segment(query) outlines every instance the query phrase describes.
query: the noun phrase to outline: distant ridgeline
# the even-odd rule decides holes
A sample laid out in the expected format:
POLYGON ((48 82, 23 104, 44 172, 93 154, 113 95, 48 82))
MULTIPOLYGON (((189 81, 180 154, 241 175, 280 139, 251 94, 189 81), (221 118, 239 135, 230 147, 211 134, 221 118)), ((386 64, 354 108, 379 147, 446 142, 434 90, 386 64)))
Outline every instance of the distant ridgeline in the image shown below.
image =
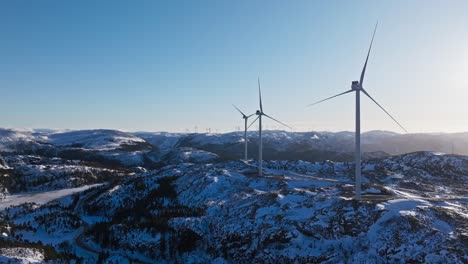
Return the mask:
MULTIPOLYGON (((234 132, 223 134, 148 132, 142 132, 130 133, 112 130, 87 130, 64 132, 45 130, 20 130, 0 129, 0 153, 28 154, 79 160, 98 161, 112 167, 158 166, 178 162, 205 162, 209 161, 239 159, 243 157, 243 132, 234 132)), ((294 160, 317 161, 327 160, 342 161, 352 161, 354 148, 354 132, 304 132, 264 131, 264 160, 294 160)), ((362 149, 364 158, 376 158, 419 151, 431 151, 464 155, 468 155, 468 133, 441 134, 400 134, 383 131, 373 131, 362 134, 362 149)), ((248 134, 249 149, 248 154, 249 158, 257 159, 258 155, 258 133, 251 130, 248 134)))

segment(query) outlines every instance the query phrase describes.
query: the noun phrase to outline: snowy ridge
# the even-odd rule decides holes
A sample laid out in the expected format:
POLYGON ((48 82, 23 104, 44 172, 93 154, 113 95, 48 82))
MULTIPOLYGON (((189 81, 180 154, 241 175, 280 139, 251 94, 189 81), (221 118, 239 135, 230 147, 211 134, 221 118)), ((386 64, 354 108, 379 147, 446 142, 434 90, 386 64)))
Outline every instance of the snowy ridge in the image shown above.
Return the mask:
POLYGON ((58 234, 77 235, 73 227, 78 217, 90 224, 86 231, 80 234, 80 247, 88 246, 100 252, 113 251, 111 258, 148 260, 162 262, 169 260, 188 261, 194 258, 199 262, 262 262, 275 263, 294 262, 301 263, 386 262, 465 263, 468 259, 468 224, 467 190, 458 188, 459 181, 447 181, 447 177, 463 178, 465 170, 449 170, 429 176, 429 170, 422 170, 432 164, 446 169, 448 165, 464 164, 465 157, 441 155, 426 152, 375 160, 363 165, 367 169, 362 172, 366 179, 364 200, 359 203, 352 200, 352 164, 340 162, 269 161, 265 163, 266 175, 260 178, 256 173, 256 163, 246 163, 238 161, 209 164, 180 163, 124 178, 111 184, 88 191, 83 202, 77 204, 83 210, 73 210, 73 199, 39 206, 27 205, 4 211, 17 224, 24 223, 33 216, 49 219, 51 213, 64 219, 45 229, 42 223, 31 223, 33 230, 17 227, 15 232, 25 237, 41 236, 43 241, 59 244, 58 234), (421 189, 419 185, 407 185, 408 180, 424 183, 424 179, 430 179, 432 186, 446 189, 446 197, 434 197, 431 190, 421 189))
MULTIPOLYGON (((3 204, 0 208, 0 242, 9 249, 8 261, 28 262, 22 259, 60 259, 68 263, 81 258, 92 263, 98 260, 122 260, 147 263, 200 262, 230 263, 235 262, 291 263, 351 263, 370 262, 465 263, 468 259, 468 197, 466 189, 468 178, 468 157, 437 152, 419 152, 394 156, 371 154, 363 163, 363 202, 353 201, 354 164, 350 162, 325 160, 338 154, 332 151, 353 147, 353 134, 348 132, 333 133, 325 132, 295 133, 280 131, 265 131, 265 143, 269 153, 314 155, 320 162, 293 160, 265 160, 264 166, 265 177, 258 177, 256 161, 232 161, 231 153, 242 154, 242 133, 216 134, 130 133, 108 130, 66 132, 46 131, 8 131, 8 151, 2 151, 0 162, 2 175, 0 189, 3 204), (90 184, 102 184, 88 189, 90 184)), ((365 133, 369 146, 377 146, 381 140, 400 140, 402 135, 380 131, 365 133)), ((248 134, 251 148, 255 153, 255 131, 248 134)))
POLYGON ((116 177, 123 175, 121 171, 89 166, 79 161, 71 161, 58 158, 44 158, 39 156, 25 155, 18 155, 14 156, 8 156, 4 159, 11 168, 8 175, 14 177, 9 183, 10 192, 27 192, 53 190, 77 187, 104 181, 113 176, 116 177))
POLYGON ((186 136, 186 134, 171 133, 165 132, 157 132, 153 133, 149 132, 138 132, 133 134, 145 140, 154 146, 158 147, 161 150, 165 150, 175 148, 181 139, 182 138, 186 136))
POLYGON ((1 249, 0 250, 0 262, 5 263, 43 263, 44 261, 44 257, 43 253, 39 250, 32 249, 28 248, 3 248, 1 249))
POLYGON ((23 131, 8 129, 0 129, 0 151, 5 152, 10 152, 15 150, 17 145, 20 144, 27 142, 33 142, 38 139, 31 132, 27 131, 23 131))
MULTIPOLYGON (((40 151, 47 152, 71 150, 75 151, 80 150, 93 152, 144 151, 152 150, 162 152, 183 147, 187 147, 214 153, 224 159, 237 159, 242 157, 243 132, 233 132, 222 134, 151 132, 140 132, 130 133, 113 130, 82 130, 78 131, 24 130, 0 129, 0 152, 23 152, 34 153, 40 151)), ((354 150, 354 132, 293 132, 272 130, 274 131, 264 131, 264 145, 269 151, 265 153, 267 159, 284 159, 318 161, 322 158, 343 161, 352 161, 352 154, 354 150)), ((468 155, 468 133, 440 134, 401 134, 384 131, 370 131, 362 134, 362 146, 363 154, 379 152, 378 158, 384 155, 396 155, 418 151, 432 151, 446 153, 455 153, 468 155)), ((249 156, 256 156, 254 149, 258 147, 258 131, 248 131, 248 140, 250 145, 249 156)), ((140 160, 135 159, 132 163, 142 165, 144 159, 144 153, 134 153, 140 160)), ((117 160, 123 162, 124 158, 117 160)))
MULTIPOLYGON (((215 252, 226 251, 229 257, 241 261, 252 259, 274 262, 288 259, 303 262, 324 262, 333 263, 345 261, 357 262, 369 259, 378 263, 386 259, 412 261, 429 261, 447 260, 453 263, 462 263, 462 259, 467 258, 466 251, 461 256, 455 251, 446 251, 447 245, 463 250, 467 249, 455 239, 463 234, 458 229, 461 223, 453 220, 447 222, 444 217, 447 204, 442 207, 438 203, 398 196, 385 202, 377 203, 368 202, 360 205, 340 196, 346 196, 347 184, 338 182, 330 184, 336 177, 331 173, 331 178, 307 180, 293 173, 276 174, 272 177, 261 178, 249 176, 252 170, 243 163, 235 162, 213 165, 194 165, 170 166, 154 174, 145 174, 151 177, 171 176, 176 178, 173 184, 177 193, 177 203, 192 208, 203 208, 204 212, 201 216, 183 217, 174 217, 167 222, 175 230, 192 230, 202 245, 208 241, 214 248, 205 253, 205 257, 214 259, 222 257, 215 252)), ((160 245, 162 237, 155 235, 155 243, 160 245)), ((272 167, 284 167, 284 164, 275 164, 271 162, 272 167)), ((320 164, 308 164, 312 167, 320 167, 320 164)), ((461 211, 466 212, 466 203, 461 211)), ((323 170, 322 177, 328 173, 323 170)), ((464 215, 458 215, 462 220, 464 215)))
POLYGON ((137 143, 141 143, 146 142, 140 138, 127 133, 122 132, 113 130, 83 130, 81 131, 76 131, 54 134, 49 135, 46 142, 58 146, 62 146, 77 147, 92 150, 111 150, 119 148, 123 145, 133 145, 137 143))

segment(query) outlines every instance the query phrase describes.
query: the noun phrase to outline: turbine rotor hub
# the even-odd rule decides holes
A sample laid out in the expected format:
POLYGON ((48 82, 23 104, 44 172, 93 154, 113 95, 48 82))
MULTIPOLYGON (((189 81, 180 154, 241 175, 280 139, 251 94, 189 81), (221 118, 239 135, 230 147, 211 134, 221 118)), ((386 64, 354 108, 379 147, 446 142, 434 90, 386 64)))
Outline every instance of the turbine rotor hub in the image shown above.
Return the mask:
POLYGON ((352 90, 361 90, 362 88, 360 83, 358 82, 360 81, 353 81, 351 87, 352 90))

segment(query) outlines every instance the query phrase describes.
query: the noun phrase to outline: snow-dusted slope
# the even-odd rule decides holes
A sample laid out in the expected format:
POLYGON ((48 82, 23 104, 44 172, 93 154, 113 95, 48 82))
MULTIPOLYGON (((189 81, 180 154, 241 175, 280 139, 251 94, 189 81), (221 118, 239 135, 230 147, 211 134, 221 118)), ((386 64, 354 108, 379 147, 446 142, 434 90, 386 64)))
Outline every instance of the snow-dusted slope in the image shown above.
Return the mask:
POLYGON ((130 134, 114 130, 82 130, 80 131, 76 131, 54 134, 48 136, 47 142, 56 146, 61 146, 74 147, 92 150, 112 150, 120 148, 126 145, 135 145, 146 142, 140 138, 130 134))
MULTIPOLYGON (((468 157, 434 152, 421 152, 392 156, 377 153, 363 162, 364 200, 360 203, 353 201, 353 163, 324 160, 328 159, 351 160, 353 147, 353 132, 334 133, 324 132, 295 133, 280 131, 265 131, 265 177, 257 177, 256 162, 229 161, 243 154, 243 133, 213 134, 128 133, 110 130, 94 130, 67 132, 40 130, 30 131, 0 130, 0 198, 5 203, 17 197, 28 203, 0 211, 0 242, 4 247, 0 261, 43 261, 52 257, 68 261, 82 257, 93 263, 98 259, 119 260, 148 263, 159 262, 188 262, 331 263, 400 263, 404 262, 429 263, 466 263, 468 259, 468 195, 466 189, 468 178, 468 157), (68 195, 46 204, 36 204, 38 196, 14 193, 20 191, 40 191, 49 198, 56 194, 49 191, 105 182, 109 183, 74 196, 68 195), (302 162, 298 156, 321 162, 302 162), (279 161, 271 161, 272 157, 286 157, 279 161)), ((421 147, 439 149, 447 147, 447 135, 403 135, 387 132, 376 131, 363 134, 364 150, 388 150, 394 153, 421 147)), ((256 155, 256 132, 249 132, 249 149, 256 155)), ((464 134, 451 137, 463 142, 464 134)), ((449 144, 454 149, 459 145, 449 144)))
POLYGON ((145 140, 154 146, 158 147, 161 150, 166 150, 175 148, 177 146, 181 139, 187 136, 187 134, 174 133, 162 132, 138 132, 133 134, 145 140))
MULTIPOLYGON (((70 131, 65 132, 49 130, 22 130, 0 129, 0 152, 26 152, 32 154, 39 152, 58 152, 68 150, 73 150, 109 152, 122 151, 126 152, 151 150, 158 151, 166 151, 182 147, 187 147, 215 153, 223 159, 238 159, 243 156, 243 132, 233 132, 224 134, 148 132, 127 133, 115 130, 92 130, 70 131)), ((354 149, 354 132, 298 132, 276 131, 264 131, 264 158, 282 160, 282 159, 317 161, 327 159, 345 161, 351 161, 354 149)), ((363 153, 379 152, 379 158, 386 153, 394 155, 418 151, 434 151, 448 153, 468 154, 468 133, 444 134, 401 134, 384 131, 370 131, 362 134, 362 147, 363 153)), ((257 157, 258 133, 254 131, 248 131, 249 157, 257 157)), ((139 155, 139 161, 131 163, 141 165, 145 158, 139 155)), ((126 156, 121 154, 117 155, 117 160, 122 161, 119 155, 126 156)))
POLYGON ((10 192, 28 192, 54 190, 77 187, 101 182, 120 177, 127 174, 124 171, 92 166, 93 164, 82 162, 77 160, 73 161, 56 158, 46 158, 38 156, 26 155, 5 156, 5 160, 10 168, 3 177, 1 183, 4 183, 10 192))
POLYGON ((25 264, 34 263, 44 263, 44 255, 40 250, 28 248, 23 248, 18 247, 14 248, 0 248, 0 263, 9 263, 13 264, 18 263, 27 263, 25 264))
MULTIPOLYGON (((298 132, 276 131, 265 131, 263 133, 265 153, 267 159, 300 159, 314 161, 322 159, 347 160, 351 161, 354 148, 354 132, 298 132)), ((418 151, 434 151, 448 153, 455 153, 468 155, 468 133, 442 134, 401 134, 385 131, 371 131, 363 133, 361 137, 362 149, 364 153, 380 152, 379 157, 384 153, 396 155, 418 151)), ((211 134, 197 133, 185 134, 163 133, 134 133, 160 149, 167 149, 181 146, 195 148, 216 153, 220 156, 228 159, 241 158, 243 153, 244 132, 233 132, 224 134, 211 134)), ((249 130, 248 135, 250 157, 256 157, 256 148, 258 148, 258 132, 249 130)))
MULTIPOLYGON (((427 200, 423 198, 413 198, 403 193, 387 196, 383 199, 365 201, 359 204, 349 199, 347 164, 319 163, 305 163, 288 168, 288 164, 271 162, 267 164, 269 173, 265 178, 254 177, 254 168, 239 162, 211 165, 193 165, 169 166, 158 172, 144 175, 132 182, 133 186, 142 185, 146 187, 135 189, 126 189, 125 194, 133 199, 133 203, 144 207, 152 215, 150 208, 158 208, 165 203, 167 207, 190 208, 196 211, 185 211, 184 217, 169 217, 167 224, 174 230, 189 230, 198 241, 193 250, 207 261, 219 258, 236 260, 236 262, 251 261, 281 262, 294 261, 301 263, 319 262, 334 263, 349 262, 356 263, 368 261, 375 263, 386 261, 395 262, 440 262, 461 263, 468 258, 468 245, 464 244, 468 208, 464 199, 447 202, 427 200), (149 179, 157 180, 171 179, 177 197, 165 196, 159 204, 155 199, 149 199, 152 190, 160 190, 160 184, 148 184, 149 179), (210 245, 207 249, 203 245, 210 245)), ((104 198, 107 203, 100 205, 109 208, 123 208, 115 186, 98 199, 97 208, 104 198)), ((161 248, 161 236, 155 235, 151 243, 161 248)), ((139 242, 128 240, 122 246, 129 246, 139 242)), ((414 189, 415 193, 423 196, 424 192, 414 189)), ((156 209, 153 216, 159 215, 161 209, 156 209)), ((442 179, 438 184, 445 185, 442 179)))
POLYGON ((113 150, 123 148, 121 147, 136 145, 146 143, 144 139, 138 137, 131 134, 115 130, 90 130, 68 131, 64 132, 51 130, 26 130, 0 129, 0 151, 19 151, 15 147, 29 143, 30 144, 46 144, 58 147, 67 147, 80 148, 88 150, 113 150))
POLYGON ((5 233, 15 232, 25 237, 39 237, 44 241, 56 241, 60 231, 67 235, 76 234, 76 243, 80 249, 89 248, 102 253, 109 252, 112 259, 152 262, 191 262, 319 263, 466 263, 468 259, 468 192, 460 187, 467 174, 466 157, 442 155, 429 152, 423 152, 369 161, 363 164, 364 190, 363 202, 353 201, 353 164, 337 162, 270 161, 265 163, 265 177, 256 175, 256 163, 228 162, 209 164, 181 163, 135 175, 89 191, 79 200, 71 199, 67 202, 53 203, 34 208, 30 205, 1 212, 18 224, 36 215, 42 222, 57 214, 62 219, 48 228, 41 222, 32 222, 33 230, 22 224, 5 233), (72 229, 78 215, 87 226, 79 235, 72 229), (435 196, 434 191, 420 187, 429 181, 431 185, 444 191, 444 195, 435 196))
POLYGON ((22 130, 4 129, 0 129, 0 151, 3 152, 9 152, 14 151, 19 147, 24 144, 31 143, 29 142, 34 142, 39 138, 33 134, 32 131, 22 130))

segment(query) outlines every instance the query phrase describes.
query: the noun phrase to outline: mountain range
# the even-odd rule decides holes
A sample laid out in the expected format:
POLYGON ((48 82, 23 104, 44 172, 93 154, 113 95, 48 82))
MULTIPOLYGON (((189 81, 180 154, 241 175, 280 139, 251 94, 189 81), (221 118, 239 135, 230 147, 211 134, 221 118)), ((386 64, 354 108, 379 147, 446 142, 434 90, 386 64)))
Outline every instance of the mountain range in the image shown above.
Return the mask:
POLYGON ((468 157, 462 155, 467 134, 399 134, 374 130, 363 134, 363 200, 358 202, 352 199, 354 190, 353 133, 265 131, 264 143, 265 175, 258 177, 256 157, 256 132, 249 133, 250 161, 239 161, 243 153, 243 133, 235 132, 224 134, 191 134, 139 132, 131 133, 112 130, 56 131, 48 130, 17 130, 1 129, 0 137, 0 262, 21 263, 369 263, 468 263, 468 194, 465 187, 468 177, 468 157))

